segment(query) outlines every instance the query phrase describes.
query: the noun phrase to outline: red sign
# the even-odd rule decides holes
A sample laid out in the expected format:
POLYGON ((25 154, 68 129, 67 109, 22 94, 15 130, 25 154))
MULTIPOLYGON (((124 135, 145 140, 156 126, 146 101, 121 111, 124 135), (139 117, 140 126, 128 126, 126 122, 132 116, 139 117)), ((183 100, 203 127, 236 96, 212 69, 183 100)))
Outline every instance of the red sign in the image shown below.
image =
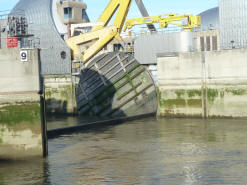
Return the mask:
POLYGON ((18 47, 18 38, 16 37, 10 37, 6 39, 7 41, 7 46, 8 48, 13 47, 18 47))

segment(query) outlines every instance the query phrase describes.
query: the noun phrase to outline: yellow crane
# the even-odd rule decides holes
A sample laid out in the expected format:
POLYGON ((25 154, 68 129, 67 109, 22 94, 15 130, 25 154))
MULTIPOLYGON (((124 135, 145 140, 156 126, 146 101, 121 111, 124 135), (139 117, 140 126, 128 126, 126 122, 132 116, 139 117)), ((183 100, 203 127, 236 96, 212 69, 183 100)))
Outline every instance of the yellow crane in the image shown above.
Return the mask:
POLYGON ((73 59, 80 59, 85 63, 87 62, 96 54, 107 44, 112 40, 115 38, 121 40, 120 34, 122 30, 128 12, 131 4, 133 0, 110 0, 109 4, 107 6, 99 18, 97 22, 99 22, 103 23, 103 25, 97 26, 94 27, 90 32, 73 37, 67 40, 66 42, 71 49, 72 51, 72 55, 73 59), (108 26, 108 24, 112 18, 115 13, 116 13, 116 15, 112 25, 108 26))
POLYGON ((125 30, 130 29, 134 26, 137 25, 147 24, 147 25, 151 24, 158 23, 160 24, 160 28, 167 28, 167 27, 169 24, 174 25, 181 27, 185 30, 190 31, 194 28, 196 28, 200 27, 201 23, 201 19, 200 16, 194 16, 190 14, 186 15, 167 14, 164 15, 154 16, 152 16, 139 18, 135 18, 126 20, 125 26, 123 31, 127 31, 125 30))
MULTIPOLYGON (((132 0, 110 0, 107 6, 103 12, 100 16, 97 22, 101 22, 101 25, 93 27, 93 29, 89 32, 84 34, 80 34, 79 36, 72 37, 66 41, 66 42, 71 49, 72 53, 72 58, 75 60, 81 60, 85 64, 94 56, 106 45, 111 41, 115 39, 121 40, 120 34, 124 26, 125 20, 132 2, 132 0), (112 18, 115 13, 116 15, 112 25, 108 25, 112 18)), ((177 16, 172 14, 168 15, 153 17, 148 17, 136 19, 129 19, 126 25, 126 28, 130 28, 134 25, 141 24, 149 24, 159 22, 161 27, 165 27, 169 24, 175 24, 173 25, 183 26, 174 21, 180 20, 186 18, 188 19, 188 25, 182 27, 185 29, 190 29, 196 27, 200 24, 200 18, 190 15, 177 16)))

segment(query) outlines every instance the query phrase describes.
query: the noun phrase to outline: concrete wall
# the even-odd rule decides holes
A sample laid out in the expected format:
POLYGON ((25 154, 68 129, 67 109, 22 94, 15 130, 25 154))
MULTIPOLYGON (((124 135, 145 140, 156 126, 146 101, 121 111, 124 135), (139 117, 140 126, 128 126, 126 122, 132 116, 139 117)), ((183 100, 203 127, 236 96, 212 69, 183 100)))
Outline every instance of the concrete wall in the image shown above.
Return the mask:
POLYGON ((247 64, 246 62, 247 50, 241 50, 215 51, 206 52, 184 53, 172 56, 163 55, 158 56, 158 69, 159 101, 159 115, 163 116, 182 117, 219 117, 242 118, 247 117, 247 64))
POLYGON ((45 88, 46 106, 46 110, 48 114, 76 114, 76 107, 75 92, 73 84, 72 77, 70 76, 45 76, 44 79, 45 88))
POLYGON ((0 159, 14 159, 43 156, 47 148, 47 146, 44 140, 45 134, 42 130, 42 122, 41 121, 43 118, 41 113, 42 107, 40 103, 41 95, 39 94, 40 90, 39 65, 38 56, 38 50, 28 50, 28 62, 20 62, 20 49, 1 49, 0 52, 0 159))
POLYGON ((11 48, 13 49, 1 49, 0 52, 0 86, 0 92, 21 92, 34 91, 38 92, 40 88, 39 77, 38 51, 36 50, 27 50, 28 52, 28 61, 26 62, 21 62, 20 51, 22 50, 15 48, 11 48))

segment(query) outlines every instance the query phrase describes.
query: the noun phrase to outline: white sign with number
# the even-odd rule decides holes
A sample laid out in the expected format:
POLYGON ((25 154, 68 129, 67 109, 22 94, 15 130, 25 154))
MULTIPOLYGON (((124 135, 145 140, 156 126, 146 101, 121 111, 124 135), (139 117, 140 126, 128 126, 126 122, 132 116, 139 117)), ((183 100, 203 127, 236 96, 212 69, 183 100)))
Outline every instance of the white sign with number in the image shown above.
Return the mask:
POLYGON ((20 58, 22 62, 27 62, 28 60, 27 51, 20 51, 20 58))

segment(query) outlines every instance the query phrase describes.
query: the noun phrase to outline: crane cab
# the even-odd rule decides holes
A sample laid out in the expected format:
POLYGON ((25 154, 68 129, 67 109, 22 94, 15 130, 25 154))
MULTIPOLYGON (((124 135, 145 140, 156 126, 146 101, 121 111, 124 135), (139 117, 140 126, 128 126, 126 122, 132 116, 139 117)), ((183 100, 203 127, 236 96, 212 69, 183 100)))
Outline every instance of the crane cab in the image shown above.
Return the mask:
POLYGON ((87 7, 85 3, 84 3, 80 0, 60 0, 56 2, 57 8, 57 10, 61 20, 64 24, 76 24, 88 22, 88 18, 86 12, 87 7))

